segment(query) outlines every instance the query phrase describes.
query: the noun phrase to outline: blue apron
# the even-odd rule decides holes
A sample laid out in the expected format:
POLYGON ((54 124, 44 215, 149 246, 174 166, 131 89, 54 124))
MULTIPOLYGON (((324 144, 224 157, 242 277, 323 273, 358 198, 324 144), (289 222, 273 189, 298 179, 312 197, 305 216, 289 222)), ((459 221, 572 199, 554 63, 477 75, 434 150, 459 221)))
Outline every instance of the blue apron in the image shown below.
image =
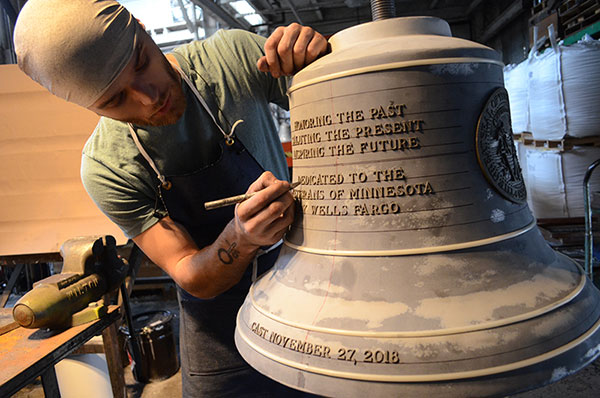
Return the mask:
MULTIPOLYGON (((180 346, 182 367, 183 397, 284 397, 305 396, 298 391, 290 389, 262 375, 249 366, 238 353, 234 343, 234 333, 237 313, 247 294, 252 281, 252 266, 249 266, 239 283, 224 293, 212 299, 197 299, 178 286, 178 294, 180 309, 180 346)), ((216 162, 191 174, 163 176, 143 148, 131 124, 132 137, 141 153, 156 173, 160 182, 157 193, 170 218, 183 225, 199 248, 212 244, 234 216, 234 206, 205 211, 203 203, 243 193, 264 171, 239 140, 234 138, 232 130, 228 135, 221 129, 208 107, 193 85, 181 70, 175 66, 225 137, 220 143, 221 154, 216 162)), ((280 246, 257 257, 257 267, 259 276, 273 265, 278 255, 280 246)))

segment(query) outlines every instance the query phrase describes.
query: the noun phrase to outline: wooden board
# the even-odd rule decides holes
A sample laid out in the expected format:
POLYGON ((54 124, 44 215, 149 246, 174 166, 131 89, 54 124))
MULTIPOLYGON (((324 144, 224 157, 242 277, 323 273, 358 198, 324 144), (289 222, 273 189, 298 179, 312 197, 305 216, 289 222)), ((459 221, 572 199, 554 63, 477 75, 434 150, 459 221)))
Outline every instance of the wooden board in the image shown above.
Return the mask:
POLYGON ((13 320, 12 312, 12 308, 0 308, 0 336, 10 331, 15 329, 20 326, 13 320))
POLYGON ((0 168, 0 204, 0 256, 9 256, 29 254, 58 252, 64 241, 77 236, 114 235, 120 245, 127 241, 121 231, 100 212, 85 191, 80 179, 80 165, 82 148, 95 127, 99 117, 87 110, 58 98, 30 79, 14 65, 0 65, 0 168))

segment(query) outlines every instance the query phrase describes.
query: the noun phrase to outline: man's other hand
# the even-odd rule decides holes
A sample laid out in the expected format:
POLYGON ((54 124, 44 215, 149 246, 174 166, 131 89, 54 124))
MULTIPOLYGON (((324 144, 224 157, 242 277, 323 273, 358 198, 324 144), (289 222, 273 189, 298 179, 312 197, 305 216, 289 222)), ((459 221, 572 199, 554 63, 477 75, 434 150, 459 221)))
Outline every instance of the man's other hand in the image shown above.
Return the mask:
POLYGON ((311 28, 294 23, 286 27, 278 27, 267 40, 265 44, 265 55, 258 60, 257 66, 260 71, 270 73, 275 78, 292 75, 300 70, 305 66, 311 63, 320 56, 328 52, 328 44, 326 39, 311 28))
POLYGON ((247 193, 257 192, 252 198, 236 205, 235 214, 235 224, 236 232, 243 243, 258 246, 265 246, 274 244, 284 236, 293 220, 294 214, 294 201, 290 190, 290 184, 286 181, 278 180, 272 173, 267 171, 262 174, 248 189, 247 193))

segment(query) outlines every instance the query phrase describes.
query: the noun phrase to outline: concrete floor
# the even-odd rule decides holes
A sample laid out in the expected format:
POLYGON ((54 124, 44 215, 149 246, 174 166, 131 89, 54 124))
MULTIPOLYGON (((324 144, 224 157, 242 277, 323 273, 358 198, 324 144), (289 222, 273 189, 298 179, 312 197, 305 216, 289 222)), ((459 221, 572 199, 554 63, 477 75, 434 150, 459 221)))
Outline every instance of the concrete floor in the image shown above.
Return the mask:
MULTIPOLYGON (((598 359, 577 373, 569 376, 553 384, 540 388, 511 396, 515 398, 595 398, 600 397, 600 359, 598 359)), ((124 370, 128 398, 174 398, 181 397, 181 370, 168 379, 146 383, 139 383, 135 381, 129 365, 124 370)), ((179 332, 178 321, 178 308, 175 299, 165 300, 158 296, 143 296, 132 300, 132 312, 137 314, 151 310, 168 310, 174 313, 177 320, 172 323, 175 335, 179 332)), ((40 398, 44 397, 40 381, 26 387, 12 397, 14 398, 40 398)))

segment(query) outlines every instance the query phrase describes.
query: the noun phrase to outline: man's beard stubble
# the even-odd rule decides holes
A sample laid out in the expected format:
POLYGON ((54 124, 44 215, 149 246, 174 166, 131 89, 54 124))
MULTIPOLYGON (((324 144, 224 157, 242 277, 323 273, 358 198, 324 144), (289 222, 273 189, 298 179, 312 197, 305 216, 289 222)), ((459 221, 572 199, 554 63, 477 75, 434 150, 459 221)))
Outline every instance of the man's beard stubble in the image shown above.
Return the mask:
MULTIPOLYGON (((148 126, 159 127, 169 125, 176 123, 183 114, 186 107, 186 100, 184 92, 183 93, 181 78, 178 73, 171 65, 167 59, 163 57, 164 66, 171 79, 171 83, 168 90, 172 93, 171 98, 170 111, 158 118, 153 117, 157 115, 153 115, 149 118, 128 120, 127 122, 141 126, 148 126)), ((164 104, 160 104, 154 112, 158 110, 164 104)))

